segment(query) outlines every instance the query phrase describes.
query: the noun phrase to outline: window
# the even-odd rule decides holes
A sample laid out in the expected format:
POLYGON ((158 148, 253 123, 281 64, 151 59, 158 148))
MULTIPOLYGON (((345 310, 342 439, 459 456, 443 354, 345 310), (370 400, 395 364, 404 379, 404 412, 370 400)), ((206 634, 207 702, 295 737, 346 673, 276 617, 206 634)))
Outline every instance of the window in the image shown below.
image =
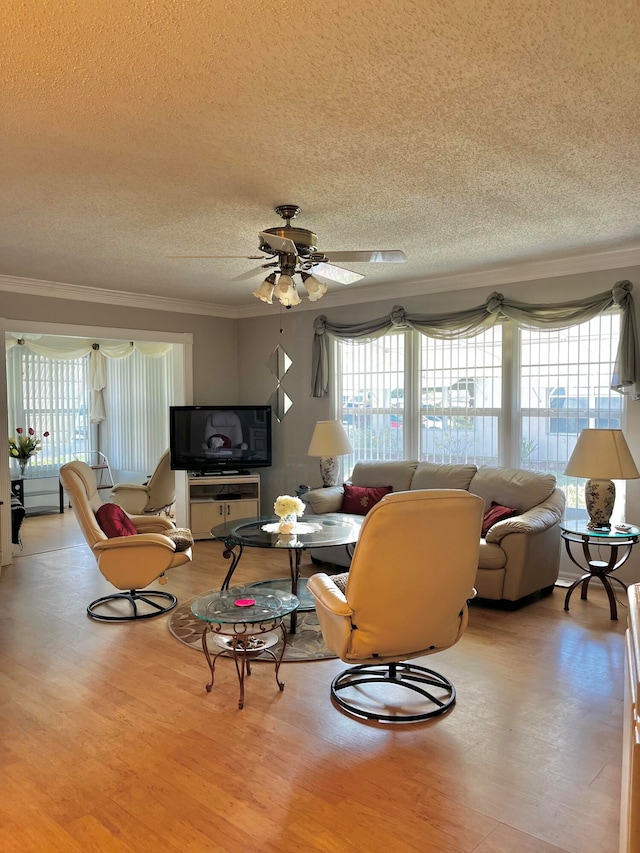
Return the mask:
POLYGON ((552 471, 567 495, 566 518, 576 518, 585 516, 583 481, 564 476, 564 468, 575 446, 580 430, 587 428, 622 428, 622 396, 608 387, 613 371, 620 330, 620 314, 612 313, 599 316, 586 323, 563 330, 523 330, 520 334, 520 352, 521 380, 520 384, 522 445, 520 467, 552 471))
POLYGON ((410 331, 387 335, 374 341, 359 343, 336 340, 334 344, 337 386, 336 406, 354 447, 354 455, 345 460, 345 475, 357 460, 415 458, 438 462, 504 465, 553 472, 568 495, 568 518, 584 514, 582 483, 562 474, 582 428, 622 428, 622 396, 609 388, 620 332, 620 315, 615 311, 566 330, 519 330, 509 323, 500 324, 473 338, 432 339, 410 331))
POLYGON ((87 380, 88 357, 84 356, 77 359, 58 359, 41 356, 21 346, 15 346, 7 352, 8 416, 9 435, 14 435, 17 427, 27 429, 31 426, 40 437, 46 430, 51 434, 42 442, 41 450, 32 457, 29 466, 32 476, 39 474, 45 476, 57 475, 60 465, 73 458, 74 454, 92 449, 90 445, 87 380))
POLYGON ((104 394, 106 417, 100 426, 100 448, 108 457, 112 470, 152 473, 159 459, 169 446, 169 407, 173 399, 173 350, 160 357, 147 357, 137 349, 125 358, 107 358, 107 382, 104 394))
POLYGON ((362 343, 343 341, 338 351, 341 368, 338 376, 339 398, 342 402, 338 418, 342 420, 354 448, 352 463, 359 459, 404 459, 405 445, 404 441, 405 333, 387 335, 371 342, 362 343))
POLYGON ((418 458, 450 463, 471 462, 478 464, 497 464, 499 456, 499 435, 502 388, 502 328, 497 326, 472 339, 437 340, 420 336, 419 380, 420 384, 420 438, 418 458))
POLYGON ((124 358, 106 358, 107 384, 103 393, 106 417, 98 426, 90 424, 89 355, 74 359, 46 357, 33 352, 25 346, 13 346, 7 353, 8 433, 14 436, 16 427, 33 428, 39 436, 48 431, 51 435, 42 442, 42 450, 32 457, 29 467, 31 477, 57 475, 60 466, 76 457, 87 459, 86 453, 99 450, 107 456, 112 470, 150 474, 169 445, 169 406, 173 399, 173 348, 160 357, 147 356, 136 348, 124 358))

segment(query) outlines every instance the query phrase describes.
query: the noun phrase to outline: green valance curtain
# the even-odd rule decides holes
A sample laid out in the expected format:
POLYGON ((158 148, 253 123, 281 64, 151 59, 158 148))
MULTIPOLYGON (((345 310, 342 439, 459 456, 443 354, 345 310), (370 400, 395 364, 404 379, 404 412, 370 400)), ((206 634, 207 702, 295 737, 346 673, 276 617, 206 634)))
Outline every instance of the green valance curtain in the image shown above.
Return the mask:
POLYGON ((105 417, 103 391, 106 386, 106 358, 125 358, 136 350, 148 357, 158 358, 166 354, 172 347, 172 343, 135 342, 58 337, 54 336, 21 336, 11 333, 6 333, 6 351, 18 345, 23 346, 35 353, 48 358, 75 359, 89 354, 89 368, 88 375, 91 394, 90 403, 90 419, 92 423, 100 423, 105 417))
POLYGON ((329 383, 329 337, 359 341, 376 339, 392 331, 412 329, 428 337, 447 339, 457 337, 472 338, 500 321, 509 320, 522 328, 537 328, 560 329, 585 322, 612 308, 618 308, 621 313, 621 333, 611 388, 622 393, 628 393, 634 400, 640 398, 640 364, 637 329, 631 282, 625 280, 616 283, 612 290, 582 299, 549 306, 530 304, 507 299, 498 292, 491 293, 484 305, 458 312, 432 315, 406 313, 402 306, 395 306, 387 316, 357 324, 332 323, 323 315, 315 319, 312 358, 312 397, 327 396, 329 383))

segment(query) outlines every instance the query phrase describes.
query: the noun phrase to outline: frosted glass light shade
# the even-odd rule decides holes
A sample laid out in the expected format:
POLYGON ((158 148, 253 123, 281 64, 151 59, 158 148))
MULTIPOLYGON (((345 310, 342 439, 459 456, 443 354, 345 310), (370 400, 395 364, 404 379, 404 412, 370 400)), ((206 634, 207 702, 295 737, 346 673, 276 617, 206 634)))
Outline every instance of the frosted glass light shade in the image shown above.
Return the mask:
POLYGON ((301 303, 301 299, 297 293, 291 276, 283 273, 280 277, 274 289, 274 295, 284 307, 290 307, 301 303))
POLYGON ((275 273, 271 273, 257 289, 252 293, 255 297, 268 304, 272 304, 272 299, 276 277, 275 273))

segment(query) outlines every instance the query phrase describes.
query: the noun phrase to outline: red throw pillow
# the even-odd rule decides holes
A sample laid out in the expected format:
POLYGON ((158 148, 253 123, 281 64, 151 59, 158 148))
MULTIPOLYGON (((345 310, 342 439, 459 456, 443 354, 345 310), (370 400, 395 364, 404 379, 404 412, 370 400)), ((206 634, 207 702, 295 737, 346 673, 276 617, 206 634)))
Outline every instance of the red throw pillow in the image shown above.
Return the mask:
POLYGON ((96 513, 96 519, 100 527, 108 538, 114 538, 139 534, 131 520, 120 506, 114 503, 105 503, 100 506, 96 513))
POLYGON ((359 487, 348 484, 344 484, 344 496, 341 511, 346 513, 364 515, 387 494, 393 491, 391 486, 379 487, 359 487))
POLYGON ((490 528, 498 522, 519 515, 519 510, 511 508, 492 502, 490 509, 485 512, 482 526, 481 537, 485 538, 490 528))

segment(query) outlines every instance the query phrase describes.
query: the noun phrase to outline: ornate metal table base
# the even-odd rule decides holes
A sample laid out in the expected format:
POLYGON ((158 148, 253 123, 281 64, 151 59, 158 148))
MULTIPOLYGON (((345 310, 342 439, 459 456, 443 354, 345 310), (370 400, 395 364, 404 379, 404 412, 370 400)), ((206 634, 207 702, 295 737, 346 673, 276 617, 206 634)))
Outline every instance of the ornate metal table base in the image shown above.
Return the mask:
POLYGON ((244 686, 245 676, 251 676, 251 661, 261 655, 265 654, 271 657, 275 664, 275 679, 280 691, 284 690, 284 682, 280 681, 278 676, 280 667, 287 644, 287 633, 282 617, 267 623, 252 624, 238 623, 228 627, 233 629, 226 631, 222 629, 226 626, 211 623, 205 626, 202 636, 202 646, 211 674, 211 680, 206 686, 207 692, 211 692, 214 683, 216 662, 219 657, 226 656, 233 658, 235 664, 240 686, 240 692, 238 704, 239 709, 244 708, 244 686), (278 657, 267 647, 258 645, 252 648, 253 640, 278 628, 282 631, 283 645, 278 657), (209 633, 229 637, 232 644, 227 648, 222 647, 220 651, 211 656, 206 637, 209 633))
POLYGON ((582 570, 588 570, 570 585, 565 596, 564 610, 568 612, 571 595, 577 587, 581 585, 581 600, 587 600, 588 585, 596 577, 602 584, 607 594, 610 607, 610 620, 617 620, 617 604, 612 581, 620 585, 625 592, 628 586, 620 579, 611 575, 627 561, 634 544, 638 542, 637 528, 631 528, 632 532, 626 535, 612 531, 610 535, 603 534, 598 538, 592 531, 580 532, 563 528, 562 533, 567 553, 572 562, 582 570), (598 547, 607 546, 610 550, 608 561, 596 560, 592 557, 591 546, 598 547), (586 565, 578 562, 571 551, 571 543, 580 544, 586 565), (623 549, 622 556, 619 556, 619 548, 623 549))

